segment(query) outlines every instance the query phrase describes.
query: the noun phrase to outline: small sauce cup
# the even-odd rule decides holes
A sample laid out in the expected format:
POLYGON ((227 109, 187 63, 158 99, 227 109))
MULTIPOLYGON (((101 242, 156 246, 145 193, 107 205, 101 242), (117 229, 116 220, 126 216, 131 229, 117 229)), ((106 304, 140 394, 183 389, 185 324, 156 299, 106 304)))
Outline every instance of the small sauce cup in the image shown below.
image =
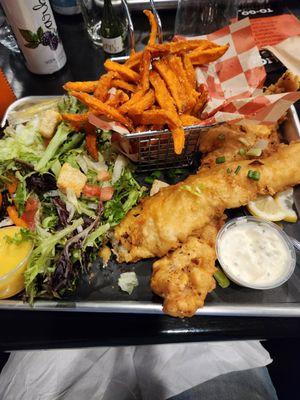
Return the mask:
MULTIPOLYGON (((239 217, 227 222, 218 233, 216 243, 216 251, 219 262, 224 272, 229 278, 232 281, 241 286, 261 290, 272 289, 280 286, 288 280, 294 272, 296 263, 296 256, 294 247, 285 232, 274 223, 249 216, 239 217), (242 227, 245 228, 248 223, 256 224, 260 228, 265 228, 265 230, 271 230, 272 234, 276 234, 278 239, 286 250, 286 263, 280 276, 273 280, 271 275, 268 283, 264 278, 264 282, 260 282, 258 277, 255 282, 251 282, 241 276, 237 276, 235 272, 237 268, 224 261, 224 251, 221 244, 225 236, 229 231, 238 227, 242 227)), ((243 272, 243 265, 241 265, 239 271, 243 272)), ((243 247, 238 250, 243 253, 243 247)))
MULTIPOLYGON (((6 246, 7 253, 6 255, 0 252, 1 253, 0 262, 0 299, 5 299, 11 297, 20 292, 24 289, 24 273, 27 267, 29 258, 33 249, 33 245, 31 241, 28 241, 24 246, 21 253, 18 255, 18 245, 13 244, 6 246), (7 261, 10 256, 15 257, 15 266, 10 258, 10 265, 7 269, 7 261)), ((17 234, 20 228, 14 227, 6 227, 0 229, 0 246, 3 245, 3 241, 5 240, 5 236, 12 237, 16 232, 17 234)))

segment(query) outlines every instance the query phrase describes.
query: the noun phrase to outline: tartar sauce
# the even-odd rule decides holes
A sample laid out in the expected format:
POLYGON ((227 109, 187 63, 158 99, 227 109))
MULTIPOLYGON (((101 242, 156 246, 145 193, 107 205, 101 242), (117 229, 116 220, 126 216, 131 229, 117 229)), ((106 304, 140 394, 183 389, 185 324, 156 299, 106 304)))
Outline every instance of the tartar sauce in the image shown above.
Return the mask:
POLYGON ((286 274, 292 264, 293 260, 292 253, 286 241, 279 231, 266 223, 254 222, 246 219, 236 222, 225 229, 219 237, 218 244, 218 254, 219 260, 225 272, 234 280, 238 283, 244 283, 250 286, 267 287, 280 281, 286 274))

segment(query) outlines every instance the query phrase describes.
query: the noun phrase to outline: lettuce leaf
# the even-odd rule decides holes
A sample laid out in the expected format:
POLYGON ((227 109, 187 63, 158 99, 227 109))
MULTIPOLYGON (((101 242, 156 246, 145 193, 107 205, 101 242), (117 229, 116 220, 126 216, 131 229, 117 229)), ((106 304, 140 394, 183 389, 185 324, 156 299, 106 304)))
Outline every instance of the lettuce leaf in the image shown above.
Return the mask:
POLYGON ((35 166, 35 170, 39 172, 46 172, 49 168, 50 170, 51 165, 47 165, 51 159, 55 156, 57 152, 63 144, 67 139, 69 134, 73 131, 71 127, 63 123, 61 123, 58 127, 58 128, 56 132, 43 154, 39 161, 35 166))
POLYGON ((15 195, 14 199, 14 203, 16 204, 18 210, 19 216, 23 214, 25 208, 25 204, 27 200, 29 195, 27 192, 25 180, 21 180, 23 181, 19 181, 15 195))
POLYGON ((95 246, 97 239, 99 243, 100 242, 101 242, 103 237, 105 234, 110 228, 110 224, 106 223, 107 224, 101 225, 92 232, 86 239, 83 244, 83 249, 85 250, 86 247, 91 247, 95 246))
POLYGON ((70 95, 64 95, 58 104, 58 108, 60 113, 83 113, 87 110, 85 106, 76 98, 70 95))
POLYGON ((42 156, 45 150, 45 147, 41 137, 34 123, 30 123, 25 126, 21 125, 15 130, 10 127, 5 130, 5 137, 1 139, 0 154, 0 168, 5 171, 8 164, 16 159, 20 159, 34 165, 37 163, 42 156))
POLYGON ((36 279, 39 274, 45 274, 50 267, 52 262, 55 255, 55 246, 60 243, 65 241, 66 237, 67 237, 81 225, 83 224, 83 218, 78 218, 80 219, 74 220, 72 224, 65 228, 52 235, 40 228, 40 234, 37 235, 39 238, 38 242, 31 255, 29 259, 28 266, 24 276, 25 278, 25 286, 26 294, 29 298, 29 300, 32 304, 32 302, 37 293, 37 284, 36 279))
POLYGON ((125 167, 118 181, 114 185, 115 190, 113 198, 109 201, 105 202, 104 207, 104 218, 109 222, 112 227, 118 224, 122 220, 129 210, 133 207, 144 194, 147 188, 140 186, 133 176, 132 173, 128 167, 125 167))

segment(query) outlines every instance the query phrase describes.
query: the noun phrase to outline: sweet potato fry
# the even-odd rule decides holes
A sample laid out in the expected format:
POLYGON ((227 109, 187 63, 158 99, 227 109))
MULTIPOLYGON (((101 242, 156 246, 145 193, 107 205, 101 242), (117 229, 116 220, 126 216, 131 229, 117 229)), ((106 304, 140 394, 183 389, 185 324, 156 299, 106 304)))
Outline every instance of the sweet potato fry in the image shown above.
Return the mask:
POLYGON ((198 94, 195 89, 194 89, 190 83, 186 72, 183 66, 182 59, 178 56, 172 55, 167 58, 169 66, 178 78, 181 85, 182 89, 185 93, 187 98, 187 106, 186 111, 187 113, 191 111, 195 105, 197 100, 198 94))
POLYGON ((61 115, 63 120, 66 122, 67 122, 77 131, 81 129, 88 121, 88 113, 80 114, 76 114, 66 113, 61 115))
POLYGON ((113 79, 110 86, 118 88, 125 90, 129 92, 135 92, 136 90, 136 86, 120 79, 113 79))
POLYGON ((94 96, 98 99, 105 102, 109 95, 108 92, 111 86, 112 80, 112 79, 116 77, 118 75, 114 72, 110 72, 101 76, 101 78, 99 79, 97 87, 94 93, 94 96))
POLYGON ((174 150, 176 154, 181 154, 184 147, 185 137, 184 131, 181 125, 180 118, 175 114, 169 111, 163 110, 149 110, 143 112, 138 118, 140 124, 145 125, 160 124, 158 125, 167 124, 169 128, 172 133, 174 144, 174 150))
POLYGON ((187 114, 183 114, 179 116, 183 126, 188 126, 197 125, 202 121, 194 116, 187 114))
POLYGON ((191 85, 195 90, 196 87, 196 76, 194 68, 192 63, 188 55, 186 53, 183 57, 183 61, 187 76, 191 85))
POLYGON ((144 132, 148 130, 150 128, 145 125, 140 125, 138 126, 135 128, 134 127, 134 132, 144 132))
POLYGON ((159 125, 164 124, 162 125, 168 124, 168 125, 173 127, 174 128, 179 127, 181 126, 181 122, 179 116, 175 113, 165 110, 160 109, 157 109, 153 110, 149 110, 145 111, 139 116, 139 120, 140 124, 147 125, 157 124, 159 125))
POLYGON ((152 85, 155 91, 155 97, 157 102, 161 108, 172 112, 176 112, 176 107, 175 109, 174 101, 168 90, 164 81, 157 72, 152 70, 149 75, 151 85, 152 85))
POLYGON ((89 107, 91 107, 95 110, 96 110, 98 114, 103 115, 104 115, 111 120, 119 122, 124 125, 130 129, 132 128, 132 122, 127 118, 122 115, 119 111, 90 95, 85 93, 75 92, 71 92, 71 95, 77 98, 89 107))
POLYGON ((98 83, 98 81, 91 81, 75 82, 71 82, 71 81, 62 86, 64 87, 63 88, 68 91, 77 91, 82 92, 93 93, 97 87, 98 83))
POLYGON ((197 49, 197 52, 194 53, 194 55, 192 51, 189 55, 189 57, 193 65, 200 65, 215 61, 216 60, 223 56, 226 51, 227 51, 229 47, 228 43, 227 45, 210 48, 201 51, 197 49))
POLYGON ((208 100, 208 93, 204 86, 205 85, 201 85, 201 91, 197 100, 196 104, 193 109, 192 112, 193 115, 197 117, 200 117, 203 110, 208 100))
POLYGON ((124 79, 128 81, 138 82, 140 78, 139 74, 134 71, 127 66, 125 65, 119 64, 109 59, 107 59, 104 64, 104 66, 107 71, 111 71, 119 73, 122 77, 124 79))
POLYGON ((144 90, 140 90, 138 91, 132 95, 130 99, 120 107, 119 108, 119 112, 123 114, 127 113, 130 107, 132 106, 137 102, 144 96, 145 92, 144 90))
POLYGON ((128 101, 129 100, 129 96, 124 92, 121 90, 116 90, 116 93, 112 94, 110 94, 110 96, 106 102, 105 104, 109 105, 109 106, 117 108, 122 104, 128 101))
POLYGON ((129 57, 127 61, 123 64, 129 68, 134 69, 139 65, 141 61, 143 56, 143 52, 138 52, 136 53, 132 53, 129 57))
POLYGON ((171 133, 172 133, 174 148, 175 153, 179 155, 180 154, 181 154, 184 147, 185 140, 185 136, 184 129, 181 127, 174 128, 170 127, 171 133))
POLYGON ((155 17, 151 11, 149 10, 144 10, 143 12, 147 17, 149 21, 151 28, 150 36, 149 38, 148 45, 152 45, 155 44, 156 39, 158 30, 157 22, 155 17))
POLYGON ((128 112, 129 116, 134 115, 140 114, 144 111, 148 109, 154 104, 155 98, 154 92, 151 88, 140 100, 129 107, 128 112))
POLYGON ((203 50, 206 49, 215 47, 219 46, 214 43, 207 40, 182 40, 184 41, 172 42, 168 42, 160 44, 156 44, 146 47, 151 53, 153 57, 161 56, 171 54, 175 54, 179 55, 187 53, 195 49, 199 48, 203 50))
POLYGON ((97 143, 97 135, 95 126, 94 126, 88 122, 84 126, 86 134, 85 140, 86 138, 86 147, 88 152, 94 160, 98 161, 99 156, 98 152, 97 143))
POLYGON ((142 89, 147 90, 149 89, 149 76, 151 60, 151 56, 149 51, 145 50, 144 53, 140 66, 140 77, 141 75, 140 81, 140 85, 142 89))
POLYGON ((180 114, 181 113, 185 112, 187 108, 187 98, 185 92, 183 91, 179 81, 176 75, 169 67, 167 63, 164 59, 159 60, 153 63, 154 68, 156 69, 164 80, 174 100, 178 110, 180 114))

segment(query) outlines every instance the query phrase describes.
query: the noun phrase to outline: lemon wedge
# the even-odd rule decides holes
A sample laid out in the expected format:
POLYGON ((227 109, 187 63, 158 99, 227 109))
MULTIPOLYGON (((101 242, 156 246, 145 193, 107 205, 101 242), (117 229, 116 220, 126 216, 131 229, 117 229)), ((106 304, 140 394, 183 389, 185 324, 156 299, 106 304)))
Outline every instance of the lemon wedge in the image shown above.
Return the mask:
POLYGON ((287 190, 279 193, 275 196, 275 200, 281 207, 286 213, 284 220, 288 222, 293 222, 293 223, 297 221, 297 213, 294 211, 293 206, 294 199, 293 198, 293 189, 291 188, 287 190))
POLYGON ((247 207, 249 211, 253 216, 266 220, 275 222, 283 220, 289 222, 297 222, 297 215, 293 208, 293 189, 291 188, 283 192, 278 193, 274 198, 270 195, 258 197, 256 200, 248 203, 247 207))
POLYGON ((276 200, 272 196, 268 195, 266 196, 262 196, 258 197, 255 201, 252 201, 248 203, 247 207, 249 211, 253 216, 266 220, 275 222, 276 221, 280 221, 286 219, 286 212, 276 200))

